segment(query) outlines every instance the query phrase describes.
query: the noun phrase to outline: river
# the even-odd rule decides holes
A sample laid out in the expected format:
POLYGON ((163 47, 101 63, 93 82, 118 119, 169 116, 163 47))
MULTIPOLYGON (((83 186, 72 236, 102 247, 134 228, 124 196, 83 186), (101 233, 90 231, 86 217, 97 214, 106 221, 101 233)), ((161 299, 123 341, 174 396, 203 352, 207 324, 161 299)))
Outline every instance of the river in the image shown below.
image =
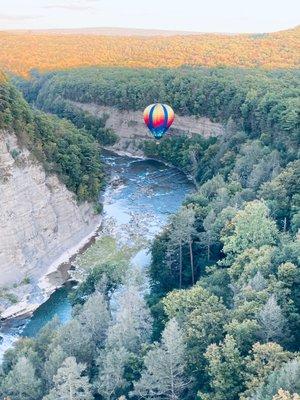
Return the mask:
MULTIPOLYGON (((129 255, 131 264, 138 267, 145 268, 150 262, 149 248, 151 241, 167 222, 169 215, 175 212, 182 203, 188 193, 192 191, 194 187, 184 174, 176 169, 154 160, 147 160, 137 159, 125 156, 120 156, 105 152, 102 157, 107 169, 111 172, 111 180, 101 197, 103 205, 103 225, 99 237, 99 241, 94 244, 95 248, 94 255, 98 255, 102 245, 101 238, 108 238, 114 241, 117 251, 126 248, 129 255)), ((71 316, 71 306, 68 300, 68 295, 73 286, 68 284, 66 286, 55 291, 49 299, 36 310, 30 319, 11 320, 1 327, 0 334, 3 338, 0 344, 0 360, 5 351, 21 336, 34 337, 37 333, 54 315, 58 315, 62 322, 68 321, 71 316)), ((86 251, 93 253, 92 247, 86 251)), ((105 252, 101 252, 102 256, 105 257, 105 252)))

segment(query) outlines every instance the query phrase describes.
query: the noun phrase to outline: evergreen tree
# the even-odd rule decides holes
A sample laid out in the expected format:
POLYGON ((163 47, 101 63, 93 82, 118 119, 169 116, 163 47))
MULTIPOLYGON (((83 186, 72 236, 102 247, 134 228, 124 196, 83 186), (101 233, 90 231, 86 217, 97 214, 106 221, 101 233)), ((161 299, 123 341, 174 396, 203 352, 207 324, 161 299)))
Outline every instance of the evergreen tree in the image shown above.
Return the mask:
POLYGON ((177 400, 181 399, 182 394, 188 386, 190 382, 185 372, 186 364, 185 353, 186 349, 184 344, 183 335, 175 319, 171 319, 167 324, 162 336, 161 344, 156 344, 154 348, 148 352, 144 359, 145 369, 142 373, 140 380, 134 384, 134 389, 131 395, 139 398, 154 399, 164 399, 177 400))
POLYGON ((123 347, 118 347, 116 348, 110 348, 105 350, 107 351, 102 351, 98 360, 99 372, 98 376, 95 382, 95 386, 97 391, 104 399, 109 400, 113 397, 114 398, 118 394, 127 389, 129 384, 124 377, 125 366, 128 361, 130 353, 123 347))
POLYGON ((91 337, 91 341, 95 348, 103 346, 107 335, 107 332, 110 321, 110 314, 106 300, 104 294, 99 292, 91 295, 85 303, 82 308, 77 318, 81 325, 83 330, 83 334, 91 337))
POLYGON ((51 390, 49 394, 42 399, 45 400, 93 400, 91 389, 88 377, 82 375, 86 367, 82 364, 77 364, 75 357, 68 357, 63 363, 61 367, 57 372, 54 378, 54 386, 51 390))
POLYGON ((14 400, 40 400, 42 393, 42 388, 41 381, 36 375, 35 369, 29 360, 25 357, 21 357, 17 362, 13 369, 9 373, 5 378, 1 386, 1 390, 4 397, 10 397, 14 400))
POLYGON ((50 353, 49 356, 45 362, 43 370, 43 377, 45 381, 45 383, 48 389, 50 389, 53 385, 53 378, 56 374, 58 370, 61 366, 64 360, 66 359, 67 355, 60 346, 56 346, 50 353))
MULTIPOLYGON (((152 318, 150 314, 150 311, 143 296, 143 290, 136 281, 127 283, 117 300, 117 310, 115 314, 115 318, 108 331, 108 335, 106 344, 106 348, 119 348, 123 347, 130 352, 137 353, 140 351, 142 345, 150 340, 152 329, 152 318)), ((140 279, 137 277, 133 279, 140 279)))
POLYGON ((251 398, 251 400, 272 400, 278 391, 278 390, 282 389, 291 393, 300 393, 300 361, 296 359, 293 359, 282 365, 282 367, 273 371, 268 377, 265 384, 262 385, 251 398))
POLYGON ((265 342, 274 341, 279 341, 283 339, 287 330, 287 322, 282 312, 280 307, 277 303, 274 294, 268 300, 261 310, 258 315, 258 320, 261 326, 260 333, 261 337, 265 342))

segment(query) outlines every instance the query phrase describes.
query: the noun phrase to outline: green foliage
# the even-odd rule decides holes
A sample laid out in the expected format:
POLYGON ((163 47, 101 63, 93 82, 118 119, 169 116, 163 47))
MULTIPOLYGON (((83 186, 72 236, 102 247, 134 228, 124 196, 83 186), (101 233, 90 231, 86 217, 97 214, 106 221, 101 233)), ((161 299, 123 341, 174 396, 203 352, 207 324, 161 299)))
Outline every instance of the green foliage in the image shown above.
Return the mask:
POLYGON ((89 200, 98 201, 99 191, 103 185, 104 177, 101 163, 99 157, 99 148, 96 142, 88 135, 84 129, 78 129, 72 124, 66 121, 62 121, 57 118, 32 109, 29 106, 16 89, 9 83, 0 83, 0 128, 9 130, 14 132, 18 137, 20 144, 26 146, 38 161, 42 162, 46 171, 50 174, 57 174, 61 181, 66 184, 67 188, 75 193, 80 201, 89 200))
POLYGON ((263 184, 259 194, 265 199, 267 204, 270 209, 271 215, 279 221, 280 227, 286 230, 290 228, 296 234, 299 228, 298 222, 299 224, 299 192, 300 170, 300 161, 298 160, 287 165, 286 169, 273 179, 270 181, 263 184))
POLYGON ((85 280, 75 290, 70 293, 70 299, 73 305, 78 304, 83 304, 90 295, 95 292, 98 288, 102 289, 104 286, 107 293, 109 293, 114 290, 117 286, 121 284, 124 274, 124 265, 115 263, 99 263, 101 264, 91 269, 88 274, 85 280))
POLYGON ((241 395, 241 400, 246 400, 259 388, 265 383, 272 372, 278 369, 293 357, 292 353, 286 351, 278 344, 270 342, 265 344, 255 343, 249 355, 245 359, 245 365, 244 378, 246 390, 241 395))
POLYGON ((263 246, 272 245, 276 243, 278 233, 275 222, 268 218, 268 209, 265 204, 256 201, 247 204, 244 210, 238 212, 231 222, 231 228, 232 234, 226 235, 220 238, 224 244, 223 251, 228 254, 239 254, 243 251, 249 248, 259 248, 263 246))
POLYGON ((222 339, 224 330, 224 325, 227 320, 227 312, 226 308, 218 298, 207 290, 197 285, 188 290, 171 292, 164 298, 163 303, 165 307, 165 311, 169 319, 176 318, 183 329, 185 339, 188 345, 187 351, 188 353, 188 362, 190 370, 197 375, 198 381, 203 382, 203 369, 205 364, 204 355, 207 348, 210 344, 215 343, 222 339))
POLYGON ((51 101, 65 99, 86 103, 92 102, 127 110, 142 110, 146 105, 156 102, 166 102, 172 104, 176 113, 210 117, 214 121, 226 122, 230 119, 236 125, 237 129, 244 131, 252 137, 258 137, 262 134, 274 143, 275 147, 280 151, 286 151, 291 157, 296 149, 299 125, 297 98, 299 95, 299 71, 270 71, 224 68, 184 68, 175 69, 84 68, 47 74, 39 76, 35 73, 30 82, 21 82, 20 86, 30 101, 35 101, 40 106, 49 106, 51 101))
POLYGON ((269 376, 266 383, 257 390, 257 392, 251 397, 255 400, 272 400, 275 395, 280 388, 291 393, 300 393, 300 361, 296 359, 286 362, 280 369, 279 367, 272 373, 269 376))
POLYGON ((208 366, 207 368, 210 379, 211 391, 207 393, 200 393, 200 397, 204 400, 238 400, 238 394, 243 390, 243 377, 244 361, 238 349, 235 341, 233 337, 227 335, 224 340, 224 342, 218 345, 212 344, 209 346, 205 354, 208 361, 208 366))

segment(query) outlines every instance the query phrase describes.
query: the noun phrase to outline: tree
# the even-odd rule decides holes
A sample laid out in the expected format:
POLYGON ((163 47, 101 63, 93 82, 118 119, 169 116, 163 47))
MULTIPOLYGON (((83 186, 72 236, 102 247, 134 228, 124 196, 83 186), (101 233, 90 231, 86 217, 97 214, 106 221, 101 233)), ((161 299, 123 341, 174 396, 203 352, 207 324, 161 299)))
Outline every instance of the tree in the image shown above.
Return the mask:
POLYGON ((88 335, 91 337, 93 345, 98 348, 104 345, 107 334, 108 327, 110 322, 110 314, 105 297, 103 293, 96 292, 90 296, 83 306, 77 318, 81 325, 83 330, 83 333, 88 335))
POLYGON ((216 242, 218 238, 213 226, 216 219, 216 215, 213 209, 208 214, 203 222, 203 226, 205 231, 201 234, 200 235, 200 239, 202 243, 206 245, 207 249, 207 259, 209 262, 210 258, 211 248, 212 244, 216 242))
POLYGON ((234 259, 228 271, 229 275, 230 275, 232 284, 236 284, 240 289, 244 286, 253 286, 250 284, 254 283, 255 284, 252 280, 258 273, 267 278, 274 270, 272 263, 272 256, 275 249, 270 246, 263 246, 258 249, 254 248, 248 248, 244 250, 239 254, 235 255, 234 259))
POLYGON ((275 245, 277 239, 278 233, 275 222, 268 217, 269 211, 265 203, 256 200, 252 202, 247 203, 244 209, 238 212, 231 222, 232 226, 232 232, 227 235, 223 235, 221 238, 224 244, 224 253, 239 254, 249 248, 259 248, 263 246, 275 245))
POLYGON ((143 283, 144 277, 140 272, 131 270, 127 277, 123 290, 118 294, 114 300, 117 304, 117 308, 114 314, 114 318, 108 330, 104 348, 101 352, 97 361, 98 367, 98 377, 96 383, 97 390, 105 399, 109 399, 113 396, 122 394, 128 388, 129 383, 124 376, 125 369, 133 356, 141 360, 141 352, 144 345, 150 341, 152 329, 152 320, 149 309, 146 304, 143 294, 143 283))
POLYGON ((282 389, 291 393, 300 393, 300 361, 296 359, 293 359, 282 365, 282 367, 273 371, 268 377, 266 381, 256 392, 250 399, 257 400, 273 400, 273 398, 280 389, 282 389))
POLYGON ((285 391, 281 389, 279 389, 278 393, 274 396, 273 396, 272 400, 300 400, 300 396, 296 393, 293 394, 287 391, 285 391))
POLYGON ((228 324, 226 324, 224 328, 227 333, 235 339, 236 343, 242 354, 246 355, 251 348, 253 343, 257 341, 258 337, 259 329, 260 328, 258 323, 256 320, 246 319, 241 320, 243 321, 239 321, 233 318, 228 324))
POLYGON ((257 291, 261 291, 267 288, 267 282, 266 280, 263 276, 259 270, 255 275, 250 281, 249 284, 253 290, 257 291))
POLYGON ((137 283, 138 282, 128 282, 117 299, 117 310, 115 314, 115 318, 108 331, 108 335, 106 343, 106 348, 119 348, 123 347, 130 352, 137 353, 140 351, 142 345, 150 340, 152 328, 152 318, 148 307, 144 298, 143 292, 137 283))
POLYGON ((203 356, 209 344, 222 340, 224 329, 224 325, 227 319, 227 312, 226 308, 218 297, 212 294, 201 286, 196 285, 190 289, 182 290, 176 290, 168 294, 163 301, 166 313, 169 319, 176 318, 182 329, 187 342, 188 360, 191 365, 194 372, 199 371, 202 376, 204 360, 203 356))
POLYGON ((263 386, 272 372, 278 369, 292 358, 292 353, 285 351, 279 344, 270 342, 265 344, 255 343, 252 348, 251 354, 245 358, 245 366, 244 377, 246 388, 245 392, 241 394, 241 400, 248 400, 257 390, 259 388, 263 386))
POLYGON ((183 287, 182 286, 183 258, 183 246, 187 244, 189 247, 191 274, 192 285, 195 283, 194 261, 193 252, 192 244, 193 246, 193 236, 198 235, 194 226, 195 220, 195 210, 191 207, 182 207, 176 214, 172 216, 171 221, 171 227, 172 227, 169 238, 169 251, 171 254, 175 251, 179 250, 179 288, 183 287))
POLYGON ((95 386, 98 392, 103 398, 108 400, 125 390, 130 385, 124 377, 124 373, 126 364, 128 362, 130 353, 123 347, 118 347, 116 348, 110 348, 105 350, 107 351, 102 351, 98 359, 99 373, 97 378, 95 382, 95 386))
POLYGON ((279 305, 278 305, 274 295, 271 295, 267 302, 260 311, 258 315, 258 320, 261 326, 260 333, 261 337, 265 342, 274 341, 279 341, 283 339, 287 330, 286 325, 287 327, 287 322, 283 314, 279 305))
POLYGON ((10 397, 14 400, 39 400, 42 394, 42 390, 41 381, 37 376, 34 368, 30 361, 25 357, 21 357, 17 362, 13 369, 9 373, 5 378, 1 386, 4 398, 6 396, 10 397))
POLYGON ((91 391, 91 386, 89 383, 88 377, 82 376, 85 369, 85 364, 77 364, 75 357, 68 357, 63 363, 61 367, 54 378, 54 387, 47 396, 44 397, 43 400, 92 400, 93 398, 91 391))
POLYGON ((210 345, 206 351, 205 356, 208 362, 207 371, 210 378, 210 385, 211 391, 199 394, 203 400, 233 400, 238 399, 238 395, 243 389, 243 378, 244 360, 238 349, 235 341, 232 336, 226 335, 223 343, 210 345))
MULTIPOLYGON (((270 181, 263 184, 258 194, 263 198, 264 198, 271 212, 271 214, 278 222, 280 227, 285 231, 289 226, 291 222, 296 224, 296 219, 292 221, 296 216, 298 212, 299 190, 300 162, 298 159, 290 163, 287 166, 280 174, 270 181)), ((295 229, 297 225, 292 227, 295 229)))
POLYGON ((58 330, 61 325, 59 318, 56 315, 52 320, 48 322, 45 326, 41 328, 35 340, 35 347, 36 351, 40 354, 41 358, 45 354, 47 353, 48 349, 58 330))
POLYGON ((75 358, 81 362, 91 363, 94 355, 95 347, 90 332, 84 330, 80 322, 75 318, 70 321, 59 329, 52 343, 53 348, 60 346, 65 353, 69 356, 77 357, 75 358))
POLYGON ((67 357, 68 355, 62 350, 61 346, 57 346, 50 352, 49 356, 45 362, 43 370, 43 376, 46 382, 46 386, 47 386, 49 390, 53 385, 53 378, 56 374, 58 370, 61 366, 63 362, 67 357))
POLYGON ((139 398, 156 399, 165 399, 176 400, 180 399, 183 392, 189 385, 189 380, 185 373, 186 364, 185 355, 185 346, 182 332, 175 319, 171 319, 167 324, 162 336, 161 344, 156 344, 154 348, 148 352, 144 359, 145 370, 142 373, 140 380, 134 384, 134 389, 131 395, 139 398))

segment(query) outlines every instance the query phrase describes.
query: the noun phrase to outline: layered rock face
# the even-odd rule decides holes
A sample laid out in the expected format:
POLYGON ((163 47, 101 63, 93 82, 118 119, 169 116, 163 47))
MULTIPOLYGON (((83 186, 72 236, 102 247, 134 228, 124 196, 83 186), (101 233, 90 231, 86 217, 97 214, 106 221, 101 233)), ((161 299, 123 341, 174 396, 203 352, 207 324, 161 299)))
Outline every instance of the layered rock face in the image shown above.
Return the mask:
POLYGON ((67 250, 77 245, 98 226, 100 217, 93 212, 93 207, 87 203, 78 205, 74 196, 55 176, 47 176, 41 165, 34 160, 28 151, 20 148, 15 135, 0 131, 0 287, 9 286, 20 283, 25 277, 29 278, 32 285, 36 284, 39 280, 53 270, 53 263, 57 262, 67 250))
MULTIPOLYGON (((98 117, 103 117, 103 115, 107 115, 106 127, 112 128, 119 137, 119 141, 112 148, 117 151, 125 151, 132 154, 141 155, 143 153, 139 150, 139 146, 143 140, 153 139, 147 128, 143 122, 142 111, 125 111, 112 107, 104 106, 93 104, 87 104, 75 102, 71 102, 76 106, 98 117)), ((224 128, 221 124, 212 122, 208 118, 202 117, 198 118, 191 116, 182 116, 176 115, 175 120, 170 130, 170 134, 176 135, 185 134, 191 137, 199 134, 205 137, 222 135, 224 132, 224 128)))

